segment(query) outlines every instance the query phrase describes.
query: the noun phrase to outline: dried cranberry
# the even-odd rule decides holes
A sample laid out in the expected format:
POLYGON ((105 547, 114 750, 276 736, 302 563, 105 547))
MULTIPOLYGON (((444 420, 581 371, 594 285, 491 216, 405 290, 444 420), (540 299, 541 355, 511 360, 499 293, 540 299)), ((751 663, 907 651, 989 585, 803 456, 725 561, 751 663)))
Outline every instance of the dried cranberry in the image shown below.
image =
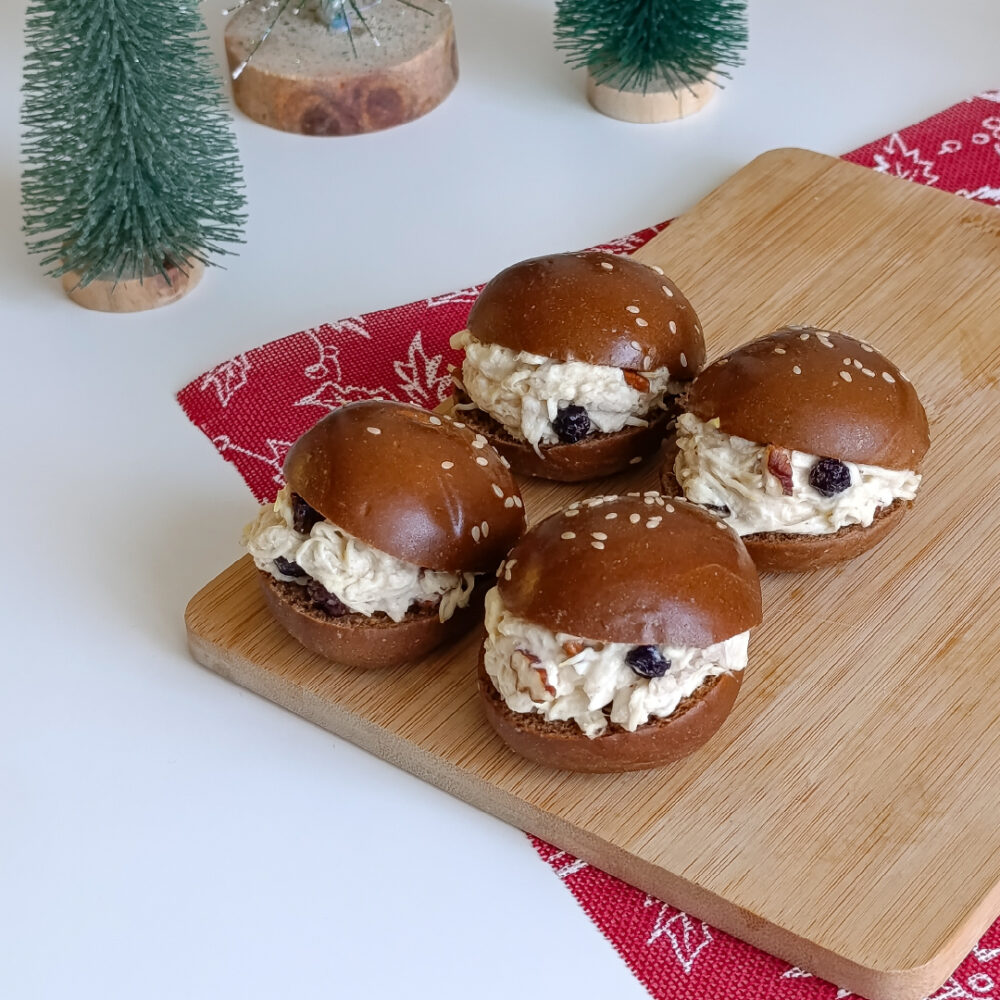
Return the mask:
POLYGON ((293 525, 295 530, 303 534, 308 534, 313 526, 320 521, 324 520, 323 516, 297 494, 293 493, 291 498, 293 514, 293 525))
POLYGON ((588 435, 591 429, 591 421, 584 407, 572 404, 559 408, 552 427, 561 441, 565 443, 576 443, 588 435))
POLYGON ((316 608, 325 612, 332 617, 342 617, 349 613, 349 609, 334 595, 329 592, 316 580, 310 580, 306 588, 308 594, 316 608))
POLYGON ((279 556, 274 561, 275 566, 278 571, 285 576, 294 577, 302 577, 308 574, 296 563, 279 556))
POLYGON ((626 654, 625 661, 637 675, 647 678, 655 678, 664 676, 671 667, 671 662, 663 657, 658 648, 652 645, 634 647, 626 654))
POLYGON ((847 490, 851 485, 851 474, 849 468, 844 463, 832 458, 821 458, 809 472, 809 484, 825 497, 833 496, 847 490))

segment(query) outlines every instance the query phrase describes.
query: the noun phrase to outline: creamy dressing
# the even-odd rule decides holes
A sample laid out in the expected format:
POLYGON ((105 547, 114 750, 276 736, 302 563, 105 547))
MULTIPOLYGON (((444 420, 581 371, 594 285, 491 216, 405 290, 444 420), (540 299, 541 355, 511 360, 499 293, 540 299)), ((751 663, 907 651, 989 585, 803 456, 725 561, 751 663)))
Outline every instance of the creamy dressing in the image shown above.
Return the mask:
POLYGON ((396 558, 365 543, 328 521, 318 521, 307 534, 295 530, 290 490, 287 486, 279 494, 273 506, 262 506, 255 520, 244 529, 242 543, 253 558, 256 566, 279 580, 305 585, 308 579, 282 574, 275 565, 275 559, 281 557, 297 565, 351 610, 369 616, 381 611, 395 622, 400 622, 415 601, 440 601, 438 612, 441 622, 451 619, 456 610, 468 604, 475 582, 475 574, 428 570, 396 558))
POLYGON ((511 711, 538 714, 548 721, 572 720, 591 739, 607 730, 609 717, 604 710, 610 706, 610 721, 632 732, 652 718, 668 716, 711 677, 743 670, 747 664, 748 631, 703 649, 665 644, 656 647, 671 666, 662 678, 639 677, 624 660, 634 645, 593 640, 550 631, 511 614, 505 607, 496 587, 486 595, 486 618, 485 669, 511 711))
POLYGON ((592 432, 614 433, 628 426, 648 426, 648 411, 661 403, 664 393, 675 394, 681 391, 682 385, 671 381, 667 367, 638 372, 649 384, 648 390, 637 389, 627 383, 622 369, 610 366, 593 365, 578 361, 561 361, 528 352, 516 352, 498 345, 480 343, 466 329, 452 336, 451 347, 466 350, 462 370, 462 382, 469 397, 478 407, 503 425, 513 437, 536 446, 558 443, 559 439, 552 425, 560 407, 576 404, 585 408, 592 424, 592 432))
POLYGON ((686 498, 695 503, 729 508, 730 513, 724 519, 740 536, 771 531, 796 534, 829 534, 851 524, 870 526, 878 509, 892 504, 896 499, 913 500, 922 476, 910 470, 894 470, 844 461, 851 475, 851 485, 844 491, 827 498, 809 484, 809 473, 821 456, 790 450, 792 495, 784 495, 780 481, 767 469, 767 446, 721 432, 715 423, 702 421, 686 412, 678 418, 677 440, 678 452, 673 471, 686 498))

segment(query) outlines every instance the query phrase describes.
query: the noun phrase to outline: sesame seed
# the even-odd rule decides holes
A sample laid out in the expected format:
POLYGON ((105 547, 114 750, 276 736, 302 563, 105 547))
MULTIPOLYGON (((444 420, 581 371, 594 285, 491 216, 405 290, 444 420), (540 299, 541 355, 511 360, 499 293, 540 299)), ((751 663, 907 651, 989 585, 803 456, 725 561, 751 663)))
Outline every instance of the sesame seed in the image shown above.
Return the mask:
POLYGON ((729 358, 723 358, 716 362, 717 366, 722 366, 728 364, 729 360, 729 358))
POLYGON ((499 498, 503 498, 504 494, 502 488, 496 484, 492 484, 492 488, 495 494, 499 498))
POLYGON ((637 491, 635 492, 630 492, 626 494, 629 497, 637 498, 641 496, 641 494, 637 491))
POLYGON ((681 352, 679 356, 680 361, 682 367, 687 368, 687 360, 685 352, 681 352))
POLYGON ((508 567, 505 572, 504 576, 506 581, 509 582, 512 580, 510 568, 508 567))
POLYGON ((799 339, 803 341, 807 341, 809 338, 809 334, 807 333, 802 333, 799 335, 799 339))
POLYGON ((591 544, 592 547, 599 550, 603 550, 605 547, 603 542, 599 541, 592 541, 591 544))
POLYGON ((817 337, 823 346, 830 349, 834 349, 834 344, 829 339, 829 338, 822 334, 818 334, 817 337))
POLYGON ((671 320, 668 325, 669 329, 672 334, 676 334, 677 330, 676 321, 671 320))
POLYGON ((665 503, 665 508, 667 512, 671 513, 675 512, 675 509, 673 505, 669 503, 665 503))
POLYGON ((882 377, 886 382, 894 384, 895 380, 891 374, 887 372, 882 372, 882 377))
POLYGON ((560 537, 564 540, 571 540, 576 538, 576 533, 571 531, 567 531, 562 533, 560 537))
POLYGON ((613 265, 609 262, 603 260, 600 265, 604 269, 609 271, 613 271, 613 265))
POLYGON ((907 382, 911 382, 909 378, 904 372, 900 371, 899 374, 902 379, 907 382))
POLYGON ((435 415, 431 415, 429 418, 429 422, 433 425, 440 426, 442 423, 441 419, 435 415))
POLYGON ((870 353, 874 353, 874 348, 865 342, 861 342, 861 346, 863 350, 870 353))
POLYGON ((851 364, 851 360, 849 357, 845 357, 842 362, 845 366, 846 366, 851 364))
POLYGON ((518 508, 523 508, 523 503, 522 499, 518 496, 513 496, 514 505, 518 508))
POLYGON ((721 530, 726 530, 727 526, 723 521, 717 521, 716 523, 716 527, 721 530))
POLYGON ((636 456, 629 460, 629 465, 635 465, 641 463, 643 459, 641 455, 636 456))
POLYGON ((579 514, 579 508, 571 508, 564 511, 564 517, 571 517, 575 516, 579 514))
POLYGON ((478 456, 475 460, 478 465, 484 466, 488 466, 488 460, 483 456, 478 456))
POLYGON ((651 518, 647 521, 645 526, 649 529, 655 528, 662 522, 662 518, 658 516, 651 518))
POLYGON ((489 525, 487 521, 483 521, 481 527, 483 539, 484 538, 488 537, 489 531, 489 525))
POLYGON ((792 370, 794 374, 799 375, 801 375, 802 371, 800 367, 798 365, 794 365, 792 370))
POLYGON ((846 371, 841 371, 839 374, 842 379, 846 382, 850 383, 852 381, 852 377, 850 373, 846 371))
POLYGON ((376 436, 381 434, 381 429, 376 427, 370 426, 366 428, 367 432, 371 434, 376 436))
POLYGON ((640 327, 648 327, 648 322, 644 319, 640 317, 636 317, 636 325, 640 327))
POLYGON ((507 568, 508 572, 513 569, 514 565, 519 561, 515 558, 516 559, 509 559, 507 562, 507 568))
POLYGON ((636 314, 640 311, 639 307, 634 305, 627 305, 626 309, 629 313, 636 314))
POLYGON ((614 520, 618 516, 616 512, 611 512, 605 515, 605 520, 614 520))
POLYGON ((503 464, 505 468, 510 469, 510 464, 506 457, 501 455, 500 458, 501 463, 503 464))
POLYGON ((656 502, 656 498, 649 496, 643 498, 644 503, 648 505, 652 505, 656 502))
POLYGON ((649 370, 652 365, 652 360, 650 356, 645 356, 642 361, 642 368, 645 370, 649 370))
POLYGON ((641 495, 648 497, 654 497, 659 496, 658 491, 654 490, 647 490, 641 495))
POLYGON ((874 377, 875 372, 870 369, 866 368, 862 368, 862 373, 869 377, 874 377))
POLYGON ((664 273, 663 269, 655 265, 651 265, 651 269, 658 274, 662 276, 664 273))
POLYGON ((478 525, 474 525, 471 530, 472 538, 473 536, 474 541, 478 542, 480 541, 481 533, 480 527, 478 525))
POLYGON ((607 539, 607 534, 602 532, 592 532, 591 534, 593 538, 598 540, 603 541, 607 539))
POLYGON ((454 467, 454 463, 450 461, 445 461, 441 463, 441 469, 449 470, 454 467))
POLYGON ((673 297, 673 293, 668 286, 664 284, 661 287, 665 294, 669 297, 673 297))
POLYGON ((482 434, 478 433, 474 439, 473 443, 473 447, 480 448, 484 447, 487 443, 487 439, 482 434))
POLYGON ((634 524, 638 524, 641 519, 641 517, 638 513, 634 513, 629 516, 630 523, 634 524))
POLYGON ((466 423, 458 421, 453 421, 453 425, 457 428, 458 428, 462 429, 466 427, 466 423))
POLYGON ((780 347, 776 347, 773 353, 781 355, 785 355, 786 351, 785 349, 780 347))
POLYGON ((855 358, 852 363, 853 363, 854 367, 861 371, 863 366, 861 361, 855 358))
POLYGON ((639 342, 635 340, 630 341, 630 346, 637 351, 641 349, 641 346, 639 342))
MULTIPOLYGON (((496 577, 498 578, 504 573, 505 567, 505 563, 501 562, 496 571, 496 577)), ((509 576, 506 578, 509 579, 509 576)))
POLYGON ((507 497, 504 501, 504 507, 508 509, 516 505, 513 497, 507 497))

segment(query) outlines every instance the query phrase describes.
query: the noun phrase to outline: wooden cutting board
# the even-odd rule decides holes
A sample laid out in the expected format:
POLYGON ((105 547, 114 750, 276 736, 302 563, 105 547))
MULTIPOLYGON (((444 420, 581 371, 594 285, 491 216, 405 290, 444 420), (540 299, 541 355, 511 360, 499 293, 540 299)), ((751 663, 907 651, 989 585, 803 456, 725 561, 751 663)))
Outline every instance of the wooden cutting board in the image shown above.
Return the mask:
MULTIPOLYGON (((944 982, 1000 910, 1000 388, 1000 211, 804 150, 776 150, 756 159, 639 251, 638 258, 662 267, 690 297, 703 321, 711 357, 787 322, 841 329, 876 344, 910 375, 927 406, 933 440, 917 505, 885 544, 852 563, 809 574, 764 577, 765 623, 754 634, 743 693, 716 739, 679 765, 648 773, 600 776, 563 774, 524 762, 507 751, 484 723, 475 694, 476 635, 415 667, 368 674, 327 664, 302 649, 269 620, 249 556, 234 564, 195 596, 185 613, 191 650, 199 662, 420 777, 775 955, 873 1000, 917 1000, 944 982)), ((654 483, 653 463, 626 476, 581 487, 526 483, 526 505, 533 521, 576 497, 654 483)))

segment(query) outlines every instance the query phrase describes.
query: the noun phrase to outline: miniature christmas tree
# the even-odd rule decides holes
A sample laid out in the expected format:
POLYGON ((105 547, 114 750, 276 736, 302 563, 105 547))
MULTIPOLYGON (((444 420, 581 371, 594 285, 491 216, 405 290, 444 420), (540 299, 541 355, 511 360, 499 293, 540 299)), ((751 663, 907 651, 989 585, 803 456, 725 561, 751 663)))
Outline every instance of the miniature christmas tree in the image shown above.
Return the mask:
POLYGON ((713 92, 718 78, 730 75, 721 67, 738 65, 747 42, 746 0, 556 0, 556 46, 567 52, 567 61, 574 67, 584 66, 588 69, 590 98, 601 111, 631 120, 662 120, 666 117, 680 117, 702 105, 693 98, 713 92), (653 115, 655 107, 669 108, 662 95, 669 95, 678 106, 677 113, 656 117, 643 117, 643 109, 653 115), (596 101, 595 96, 609 100, 621 111, 627 105, 638 112, 638 117, 618 114, 596 101), (614 94, 628 95, 616 100, 614 94))
POLYGON ((144 308, 177 297, 177 293, 213 254, 227 253, 222 244, 240 241, 243 222, 242 172, 235 142, 207 45, 196 0, 33 0, 28 7, 23 111, 24 145, 23 205, 29 250, 42 254, 42 263, 72 294, 94 283, 104 285, 105 306, 77 299, 96 308, 144 308), (112 301, 131 281, 159 292, 158 300, 139 305, 112 301))

